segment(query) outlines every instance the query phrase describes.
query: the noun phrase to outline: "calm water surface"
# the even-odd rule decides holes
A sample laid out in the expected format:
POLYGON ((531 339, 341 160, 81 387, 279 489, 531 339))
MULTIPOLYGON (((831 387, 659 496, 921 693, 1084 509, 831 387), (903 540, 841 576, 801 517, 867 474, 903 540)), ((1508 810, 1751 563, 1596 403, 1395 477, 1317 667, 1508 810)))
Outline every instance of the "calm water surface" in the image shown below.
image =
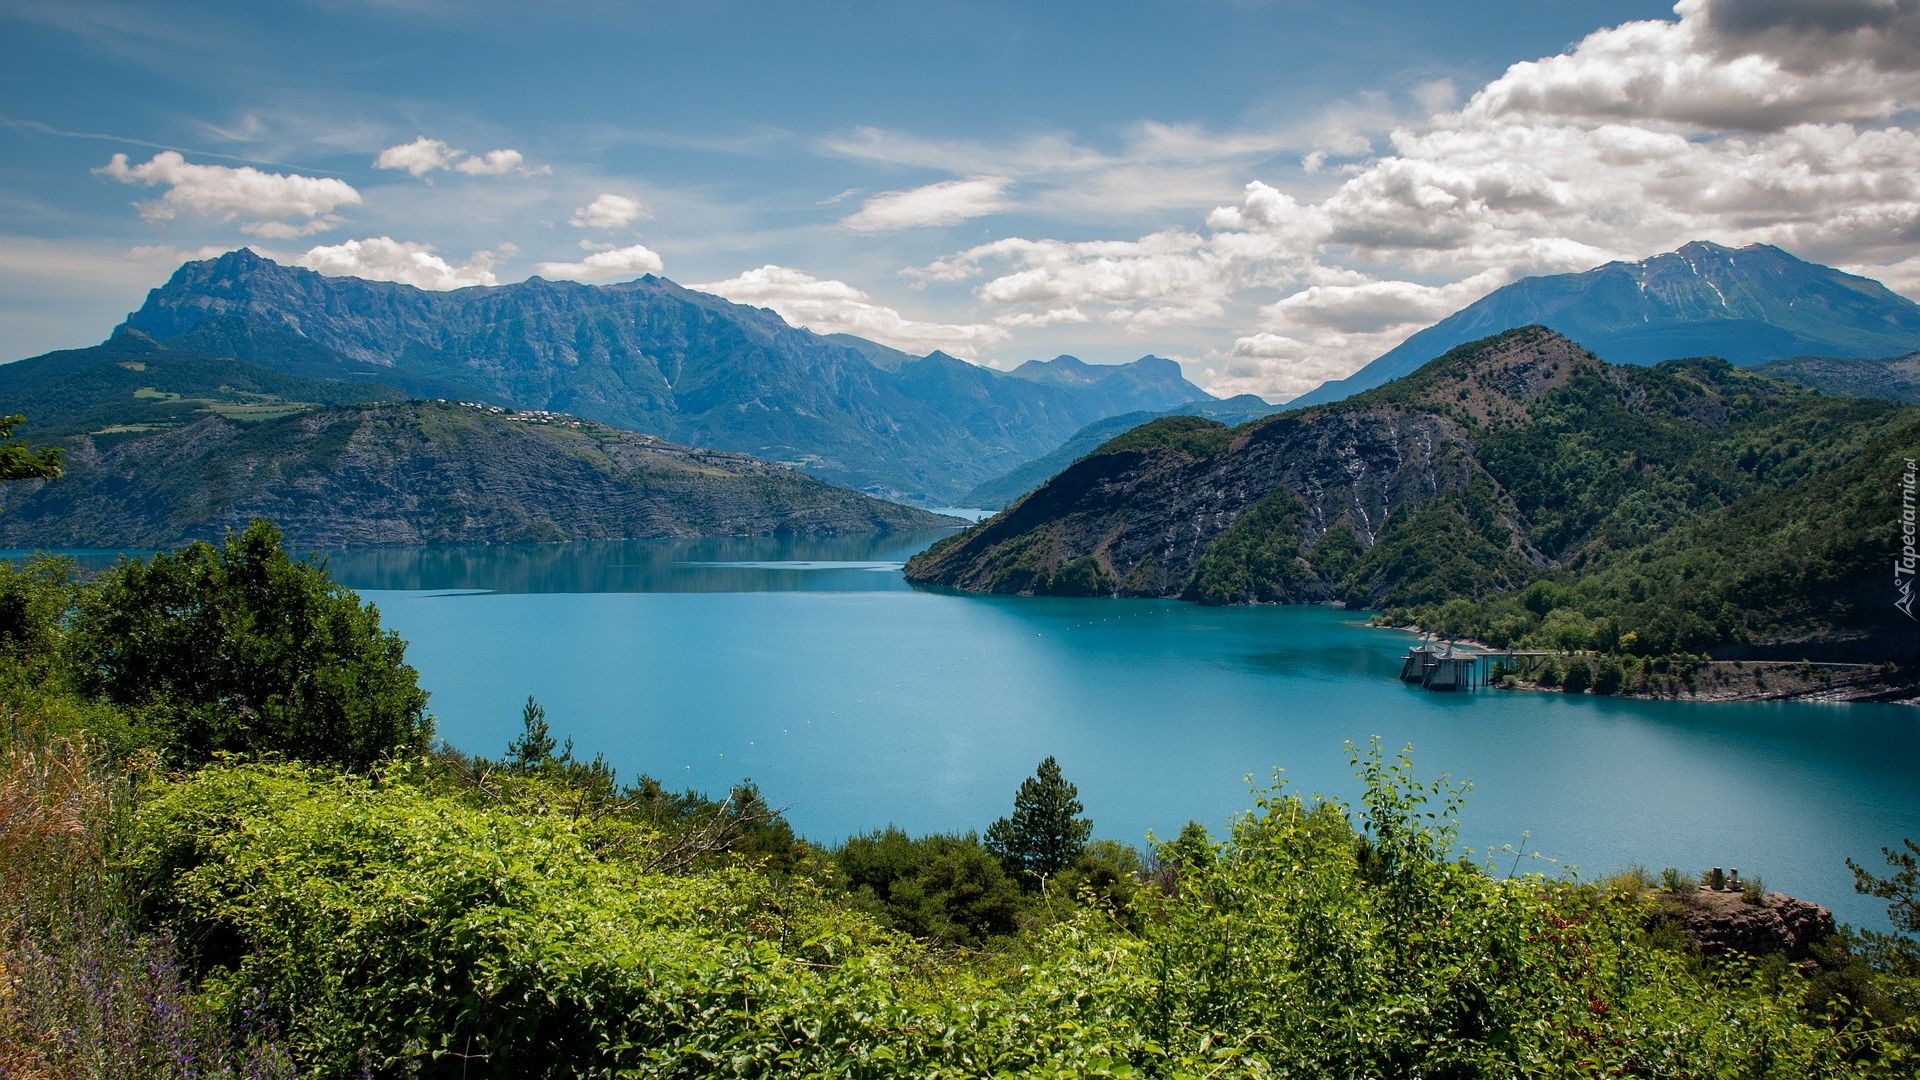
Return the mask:
POLYGON ((1428 693, 1395 680, 1407 636, 1365 627, 1363 615, 1319 607, 1204 608, 1177 602, 982 597, 913 589, 898 565, 939 533, 810 541, 738 540, 363 550, 330 554, 332 572, 380 608, 385 623, 404 636, 445 738, 466 750, 497 754, 518 731, 520 705, 530 693, 544 705, 556 733, 621 770, 712 791, 751 776, 804 834, 822 842, 892 823, 911 831, 980 829, 1010 809, 1013 788, 1051 753, 1078 787, 1099 835, 1139 844, 1149 828, 1166 838, 1192 817, 1219 831, 1277 767, 1295 790, 1353 799, 1359 791, 1343 744, 1379 735, 1390 749, 1412 744, 1418 773, 1472 781, 1462 840, 1477 850, 1511 845, 1596 875, 1626 866, 1736 866, 1777 888, 1830 905, 1844 921, 1883 927, 1884 907, 1854 894, 1844 858, 1878 864, 1878 847, 1920 835, 1920 711, 1898 706, 1656 703, 1517 692, 1428 693))

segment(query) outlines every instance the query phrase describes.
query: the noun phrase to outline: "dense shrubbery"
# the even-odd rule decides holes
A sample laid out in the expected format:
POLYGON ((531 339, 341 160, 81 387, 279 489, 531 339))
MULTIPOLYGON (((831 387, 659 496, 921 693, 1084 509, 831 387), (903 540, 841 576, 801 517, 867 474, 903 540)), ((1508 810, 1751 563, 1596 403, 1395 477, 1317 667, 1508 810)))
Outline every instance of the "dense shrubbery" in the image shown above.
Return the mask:
MULTIPOLYGON (((1649 925, 1642 889, 1500 875, 1465 863, 1454 845, 1455 788, 1416 782, 1406 761, 1355 753, 1367 795, 1357 809, 1272 788, 1218 841, 1193 824, 1146 862, 1128 847, 1089 838, 1073 788, 1049 758, 987 838, 872 833, 827 850, 800 841, 749 784, 715 800, 643 779, 624 787, 602 760, 578 761, 529 700, 522 734, 499 761, 418 747, 419 727, 401 728, 382 753, 336 753, 354 741, 323 726, 362 724, 352 701, 312 713, 312 755, 242 739, 235 754, 181 741, 198 729, 151 723, 152 690, 123 705, 67 666, 99 653, 115 625, 175 640, 155 606, 146 621, 41 617, 98 603, 106 588, 48 567, 0 578, 11 751, 0 779, 0 1066, 22 1076, 232 1075, 495 1077, 1428 1076, 1910 1076, 1915 1065, 1914 941, 1892 934, 1857 956, 1837 942, 1819 978, 1785 965, 1705 964, 1649 925), (112 755, 50 737, 93 727, 122 733, 112 755)), ((296 589, 239 594, 250 609, 306 612, 287 621, 246 621, 304 641, 307 617, 373 646, 385 641, 369 611, 359 623, 296 589)), ((1895 856, 1893 877, 1861 879, 1912 913, 1912 863, 1895 856)), ((333 652, 296 652, 281 673, 338 662, 333 652)), ((232 694, 205 692, 193 707, 241 706, 232 694)), ((246 696, 255 726, 273 722, 246 696)))

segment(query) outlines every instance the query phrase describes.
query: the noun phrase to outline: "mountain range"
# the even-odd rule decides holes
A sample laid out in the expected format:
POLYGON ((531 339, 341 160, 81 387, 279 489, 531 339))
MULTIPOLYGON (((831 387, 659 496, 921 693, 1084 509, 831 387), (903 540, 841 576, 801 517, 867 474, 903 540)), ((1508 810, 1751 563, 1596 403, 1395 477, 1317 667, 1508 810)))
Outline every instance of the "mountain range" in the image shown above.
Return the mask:
POLYGON ((1288 403, 1290 409, 1337 400, 1408 374, 1456 346, 1523 325, 1545 325, 1615 363, 1652 364, 1668 359, 1712 355, 1742 366, 1800 356, 1883 358, 1920 350, 1920 305, 1871 280, 1801 260, 1778 248, 1760 244, 1734 249, 1706 242, 1694 242, 1639 262, 1612 262, 1581 273, 1529 277, 1504 286, 1411 337, 1349 377, 1324 384, 1288 403))
POLYGON ((1065 356, 1002 373, 936 352, 920 358, 842 334, 826 337, 790 326, 771 311, 740 305, 652 276, 602 287, 534 278, 517 284, 432 292, 402 284, 331 276, 282 265, 243 249, 181 266, 121 327, 164 343, 313 378, 367 380, 399 388, 414 397, 443 397, 567 413, 686 444, 748 453, 884 497, 947 505, 977 484, 1052 450, 1087 424, 1119 412, 1162 410, 1212 397, 1186 380, 1171 360, 1149 356, 1127 365, 1095 366, 1065 356))

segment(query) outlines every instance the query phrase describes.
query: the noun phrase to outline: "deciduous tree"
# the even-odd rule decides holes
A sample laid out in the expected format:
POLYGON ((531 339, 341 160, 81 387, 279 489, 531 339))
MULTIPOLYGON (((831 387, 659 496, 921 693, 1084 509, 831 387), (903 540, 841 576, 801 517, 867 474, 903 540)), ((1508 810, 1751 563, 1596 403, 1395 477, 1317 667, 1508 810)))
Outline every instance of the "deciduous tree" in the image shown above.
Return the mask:
POLYGON ((432 728, 415 670, 404 662, 404 644, 394 632, 380 628, 378 612, 313 564, 288 557, 276 527, 258 518, 242 534, 230 534, 220 549, 201 541, 179 551, 121 563, 86 590, 76 610, 70 642, 77 677, 84 689, 112 703, 138 710, 164 731, 169 750, 184 762, 203 762, 218 752, 272 753, 359 770, 394 752, 424 749, 432 728))

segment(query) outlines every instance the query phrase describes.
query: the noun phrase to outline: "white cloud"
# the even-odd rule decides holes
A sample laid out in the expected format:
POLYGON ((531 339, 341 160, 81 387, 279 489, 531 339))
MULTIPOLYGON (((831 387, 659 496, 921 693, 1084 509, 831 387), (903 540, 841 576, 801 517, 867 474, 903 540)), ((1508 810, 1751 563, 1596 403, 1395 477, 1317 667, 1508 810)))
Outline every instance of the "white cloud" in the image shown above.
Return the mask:
POLYGON ((537 264, 537 272, 546 278, 589 282, 636 278, 644 274, 664 274, 664 263, 657 253, 643 245, 636 244, 628 247, 597 251, 578 262, 542 262, 537 264))
POLYGON ((1297 396, 1330 379, 1342 377, 1394 347, 1410 335, 1513 280, 1507 269, 1496 267, 1438 287, 1404 280, 1373 280, 1351 271, 1318 272, 1328 281, 1312 284, 1260 309, 1262 330, 1237 338, 1223 359, 1250 379, 1249 386, 1235 388, 1231 375, 1217 376, 1219 389, 1287 397, 1297 396))
POLYGON ((912 210, 942 211, 945 201, 970 196, 989 209, 961 204, 968 217, 1011 209, 1034 210, 1057 219, 1109 222, 1120 216, 1162 221, 1167 210, 1191 211, 1229 197, 1243 185, 1248 170, 1276 156, 1319 147, 1334 157, 1368 153, 1371 143, 1362 129, 1382 130, 1394 121, 1390 111, 1375 102, 1338 104, 1310 121, 1277 129, 1219 134, 1193 125, 1144 121, 1124 129, 1117 150, 1094 149, 1058 133, 1033 136, 1010 146, 992 147, 971 142, 930 140, 866 127, 817 143, 823 153, 867 162, 951 172, 961 179, 875 197, 871 216, 863 211, 848 222, 876 230, 924 223, 912 210), (907 220, 895 225, 896 213, 907 220))
POLYGON ((525 176, 551 173, 551 167, 546 165, 530 168, 526 166, 524 155, 518 150, 506 148, 492 150, 483 155, 473 155, 464 150, 455 148, 441 140, 420 136, 411 142, 386 148, 375 159, 374 168, 405 171, 418 178, 437 170, 451 170, 472 176, 495 176, 515 172, 525 176))
POLYGON ((485 155, 469 156, 452 167, 462 173, 473 176, 495 176, 517 171, 525 175, 529 172, 524 166, 524 157, 519 151, 508 148, 489 150, 485 155))
POLYGON ((638 219, 651 218, 650 214, 639 200, 627 196, 611 193, 602 193, 586 206, 577 208, 568 223, 578 227, 608 229, 621 228, 638 219))
POLYGON ((1348 284, 1314 284, 1260 310, 1268 325, 1276 329, 1325 327, 1346 333, 1375 333, 1429 325, 1510 281, 1510 275, 1503 269, 1489 269, 1466 279, 1441 286, 1430 286, 1408 281, 1390 280, 1348 284))
POLYGON ((242 231, 266 237, 288 237, 306 235, 337 226, 343 220, 333 212, 339 207, 361 205, 361 194, 345 181, 333 178, 267 173, 249 166, 237 167, 190 164, 180 153, 164 150, 145 163, 130 166, 127 154, 115 153, 107 165, 93 171, 123 183, 167 187, 162 198, 137 205, 143 218, 155 224, 172 220, 182 209, 228 221, 243 216, 254 219, 240 226, 242 231))
MULTIPOLYGON (((1882 69, 1872 51, 1848 47, 1850 39, 1811 26, 1792 28, 1793 12, 1821 6, 1770 0, 1681 0, 1679 21, 1636 21, 1592 33, 1567 53, 1511 67, 1503 76, 1476 94, 1462 113, 1466 120, 1528 116, 1567 119, 1661 121, 1704 129, 1770 131, 1802 123, 1883 119, 1899 111, 1920 85, 1913 68, 1882 69), (1725 31, 1729 18, 1740 27, 1732 35, 1725 31)), ((1870 0, 1857 0, 1852 7, 1893 7, 1870 0)))
MULTIPOLYGON (((1903 119, 1920 100, 1920 11, 1910 0, 1681 0, 1678 20, 1635 22, 1596 31, 1560 55, 1515 65, 1451 112, 1452 87, 1428 83, 1413 93, 1433 114, 1424 124, 1396 126, 1383 152, 1356 152, 1359 135, 1328 126, 1302 164, 1341 178, 1307 198, 1261 180, 1206 216, 1207 230, 1164 229, 1133 240, 1071 242, 1009 238, 966 249, 907 272, 923 282, 975 281, 975 296, 996 307, 1000 325, 1035 326, 1089 317, 1134 329, 1182 321, 1246 318, 1231 348, 1206 356, 1210 390, 1292 396, 1327 378, 1344 376, 1417 330, 1514 276, 1583 270, 1613 258, 1642 258, 1697 238, 1731 244, 1770 242, 1808 259, 1855 265, 1903 290, 1920 286, 1920 132, 1903 119), (1283 292, 1251 318, 1235 315, 1273 288, 1283 292)), ((1170 157, 1187 141, 1177 128, 1139 137, 1170 157)))
POLYGON ((770 308, 791 324, 822 334, 847 333, 877 341, 919 356, 937 349, 965 359, 976 359, 981 351, 1007 340, 1012 335, 998 326, 979 324, 940 324, 908 319, 895 309, 872 303, 868 295, 843 281, 818 279, 799 270, 768 264, 728 280, 689 286, 739 303, 770 308))
POLYGON ((497 260, 495 253, 481 251, 466 263, 455 267, 434 253, 430 245, 397 241, 385 236, 350 241, 337 245, 315 247, 292 260, 294 264, 331 276, 349 276, 409 284, 424 289, 440 291, 478 285, 497 285, 498 281, 491 269, 497 260))
POLYGON ((386 148, 375 158, 374 167, 380 169, 403 170, 416 177, 421 177, 431 171, 449 169, 465 152, 452 149, 446 142, 421 136, 412 142, 386 148))
POLYGON ((948 225, 1005 210, 1011 205, 1003 193, 1011 180, 1004 177, 977 177, 968 179, 936 183, 905 191, 883 193, 866 201, 861 210, 843 220, 842 224, 857 231, 888 231, 915 227, 948 225))

